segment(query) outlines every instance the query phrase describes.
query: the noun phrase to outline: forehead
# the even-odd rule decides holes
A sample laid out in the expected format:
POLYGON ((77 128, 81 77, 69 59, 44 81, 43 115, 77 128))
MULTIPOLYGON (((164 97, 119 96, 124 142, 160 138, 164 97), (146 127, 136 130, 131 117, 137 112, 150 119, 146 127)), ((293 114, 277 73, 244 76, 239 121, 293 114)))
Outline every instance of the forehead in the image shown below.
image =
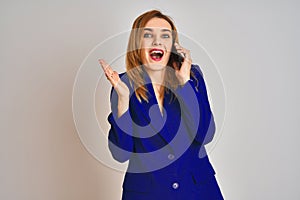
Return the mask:
POLYGON ((154 28, 167 29, 171 30, 172 29, 170 24, 165 19, 159 18, 155 17, 157 18, 153 18, 151 19, 146 23, 145 28, 154 28))

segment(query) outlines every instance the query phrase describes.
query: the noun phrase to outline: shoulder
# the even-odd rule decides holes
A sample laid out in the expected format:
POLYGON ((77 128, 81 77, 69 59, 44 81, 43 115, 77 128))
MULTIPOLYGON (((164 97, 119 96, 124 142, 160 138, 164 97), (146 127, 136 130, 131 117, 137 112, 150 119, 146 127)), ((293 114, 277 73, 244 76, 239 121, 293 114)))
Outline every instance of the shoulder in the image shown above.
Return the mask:
POLYGON ((119 76, 121 79, 128 79, 128 77, 126 72, 122 72, 124 73, 120 73, 119 76))
POLYGON ((193 83, 197 91, 201 91, 205 93, 206 93, 206 85, 205 81, 206 82, 204 78, 204 75, 199 65, 195 64, 192 64, 191 69, 191 80, 190 78, 191 83, 193 83))
POLYGON ((194 79, 198 79, 196 80, 203 79, 203 73, 200 67, 198 67, 200 66, 196 64, 192 64, 191 67, 191 73, 192 73, 194 77, 191 78, 194 79))

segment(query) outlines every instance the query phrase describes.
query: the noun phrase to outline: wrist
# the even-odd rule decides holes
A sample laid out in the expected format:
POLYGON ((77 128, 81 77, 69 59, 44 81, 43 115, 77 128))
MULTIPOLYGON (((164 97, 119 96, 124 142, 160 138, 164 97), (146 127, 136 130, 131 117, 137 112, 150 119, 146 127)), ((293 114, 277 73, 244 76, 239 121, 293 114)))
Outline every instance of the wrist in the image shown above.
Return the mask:
POLYGON ((119 95, 118 97, 118 101, 121 102, 129 102, 129 95, 119 95))
POLYGON ((118 99, 118 117, 122 116, 128 109, 129 107, 129 95, 128 97, 124 96, 120 97, 118 99))
POLYGON ((186 84, 190 79, 190 77, 186 77, 186 78, 181 79, 180 84, 181 86, 186 84))
POLYGON ((119 83, 114 87, 117 93, 119 98, 127 100, 125 99, 129 99, 129 90, 128 88, 123 82, 119 81, 119 83))

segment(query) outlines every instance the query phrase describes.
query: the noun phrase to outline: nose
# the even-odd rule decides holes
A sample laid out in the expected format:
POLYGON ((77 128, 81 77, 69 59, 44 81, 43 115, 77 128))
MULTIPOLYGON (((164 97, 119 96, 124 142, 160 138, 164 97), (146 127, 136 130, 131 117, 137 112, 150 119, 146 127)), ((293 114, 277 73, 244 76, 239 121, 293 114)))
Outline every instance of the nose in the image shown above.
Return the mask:
POLYGON ((159 36, 155 36, 157 37, 154 37, 153 44, 155 46, 161 45, 161 42, 159 36))

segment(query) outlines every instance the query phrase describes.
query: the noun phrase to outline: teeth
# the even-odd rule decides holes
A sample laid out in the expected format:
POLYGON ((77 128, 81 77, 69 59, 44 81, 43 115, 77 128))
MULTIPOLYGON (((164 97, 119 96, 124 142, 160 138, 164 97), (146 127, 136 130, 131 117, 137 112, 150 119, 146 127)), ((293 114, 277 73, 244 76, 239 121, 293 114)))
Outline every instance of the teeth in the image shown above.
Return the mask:
POLYGON ((153 51, 152 50, 150 54, 152 55, 155 54, 163 55, 163 52, 159 50, 154 50, 153 51))
POLYGON ((162 52, 161 51, 157 51, 155 50, 150 53, 158 53, 162 54, 162 52))

